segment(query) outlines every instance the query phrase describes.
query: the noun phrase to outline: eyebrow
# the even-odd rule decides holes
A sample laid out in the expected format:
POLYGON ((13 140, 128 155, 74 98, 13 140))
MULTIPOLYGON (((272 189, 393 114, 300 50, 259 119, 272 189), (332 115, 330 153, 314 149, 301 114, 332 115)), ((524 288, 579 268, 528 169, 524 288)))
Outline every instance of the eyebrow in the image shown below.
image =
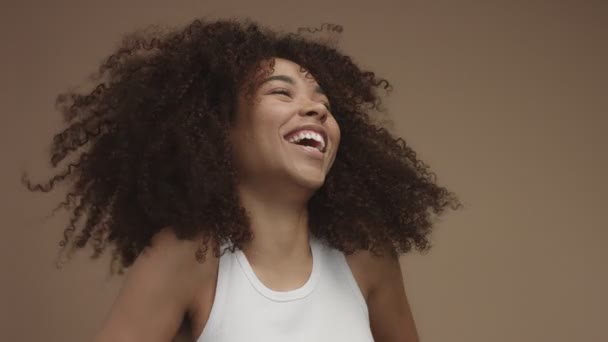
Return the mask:
MULTIPOLYGON (((285 75, 273 75, 263 80, 261 84, 275 80, 283 81, 290 84, 295 85, 295 81, 290 77, 285 75)), ((315 92, 319 94, 326 95, 319 85, 317 85, 316 89, 315 87, 315 92)))

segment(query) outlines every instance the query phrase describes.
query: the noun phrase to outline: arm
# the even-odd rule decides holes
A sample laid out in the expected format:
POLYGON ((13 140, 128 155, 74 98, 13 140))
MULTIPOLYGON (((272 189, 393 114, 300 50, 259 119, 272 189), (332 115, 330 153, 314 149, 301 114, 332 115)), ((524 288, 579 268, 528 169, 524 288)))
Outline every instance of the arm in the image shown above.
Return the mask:
POLYGON ((194 292, 197 269, 202 266, 195 260, 195 244, 191 241, 179 241, 170 230, 163 230, 155 236, 150 247, 146 248, 138 257, 130 269, 118 296, 106 320, 101 329, 95 337, 95 342, 170 341, 174 338, 186 314, 194 292))
POLYGON ((398 256, 389 254, 381 257, 372 256, 373 269, 375 274, 375 280, 370 290, 368 307, 369 311, 371 328, 376 342, 419 342, 419 339, 412 313, 408 301, 406 294, 400 265, 398 256))

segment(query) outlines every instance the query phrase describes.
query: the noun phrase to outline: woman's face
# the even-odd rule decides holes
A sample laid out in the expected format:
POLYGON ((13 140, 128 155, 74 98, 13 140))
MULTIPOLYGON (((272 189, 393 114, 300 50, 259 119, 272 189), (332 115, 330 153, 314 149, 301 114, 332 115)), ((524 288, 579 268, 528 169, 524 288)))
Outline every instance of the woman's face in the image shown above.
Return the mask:
POLYGON ((318 189, 323 183, 335 159, 340 139, 340 132, 337 122, 330 112, 328 99, 311 75, 301 71, 299 65, 285 59, 275 58, 274 72, 262 82, 255 92, 251 102, 247 102, 243 95, 239 95, 239 101, 235 123, 231 133, 231 137, 235 154, 235 159, 240 181, 260 181, 267 184, 286 181, 311 189, 318 189))

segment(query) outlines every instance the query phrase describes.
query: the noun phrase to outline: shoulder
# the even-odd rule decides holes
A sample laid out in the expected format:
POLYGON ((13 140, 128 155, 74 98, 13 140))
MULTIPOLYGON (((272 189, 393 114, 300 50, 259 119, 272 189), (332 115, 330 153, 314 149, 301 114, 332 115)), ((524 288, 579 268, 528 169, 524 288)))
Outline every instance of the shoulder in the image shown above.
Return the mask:
POLYGON ((376 289, 389 272, 393 272, 397 269, 399 269, 398 257, 386 254, 378 257, 368 250, 359 250, 351 254, 345 256, 351 270, 369 306, 371 293, 376 289))
POLYGON ((219 264, 219 258, 215 257, 213 248, 215 241, 210 239, 207 249, 204 262, 199 262, 196 257, 197 253, 201 247, 201 243, 200 239, 195 240, 179 239, 171 228, 169 227, 158 232, 153 238, 150 247, 142 252, 140 256, 142 263, 147 263, 151 265, 160 266, 157 264, 165 264, 161 268, 166 270, 168 278, 174 279, 173 284, 179 288, 177 290, 185 296, 184 300, 187 302, 187 310, 190 317, 194 316, 199 308, 200 300, 200 296, 208 292, 206 289, 214 288, 219 264))
POLYGON ((363 291, 367 292, 366 302, 369 310, 370 323, 375 341, 402 341, 415 342, 419 341, 415 323, 405 289, 401 262, 398 255, 393 253, 387 253, 377 256, 369 251, 358 251, 347 257, 353 273, 363 291))
POLYGON ((190 286, 208 278, 214 271, 217 261, 214 255, 212 245, 209 244, 204 262, 199 262, 196 257, 197 253, 202 243, 199 239, 195 240, 179 239, 172 228, 166 227, 154 235, 149 246, 142 251, 135 261, 129 273, 138 273, 144 277, 157 277, 159 282, 168 282, 175 283, 176 286, 190 286))
POLYGON ((180 271, 185 267, 189 272, 193 268, 203 272, 209 269, 215 258, 213 252, 213 246, 214 242, 211 238, 208 247, 205 262, 201 263, 196 259, 196 255, 202 243, 201 239, 191 240, 178 238, 174 230, 170 227, 165 227, 154 235, 151 240, 150 246, 145 248, 138 257, 137 261, 144 262, 149 259, 158 262, 171 264, 171 266, 180 266, 174 271, 180 271))
POLYGON ((171 228, 166 228, 154 235, 149 246, 142 251, 128 270, 127 275, 119 294, 101 330, 97 336, 96 341, 125 340, 168 340, 174 336, 183 320, 185 315, 189 313, 195 296, 198 290, 205 285, 209 274, 213 274, 214 260, 214 254, 208 250, 205 262, 201 263, 196 260, 196 253, 201 241, 180 240, 171 228))

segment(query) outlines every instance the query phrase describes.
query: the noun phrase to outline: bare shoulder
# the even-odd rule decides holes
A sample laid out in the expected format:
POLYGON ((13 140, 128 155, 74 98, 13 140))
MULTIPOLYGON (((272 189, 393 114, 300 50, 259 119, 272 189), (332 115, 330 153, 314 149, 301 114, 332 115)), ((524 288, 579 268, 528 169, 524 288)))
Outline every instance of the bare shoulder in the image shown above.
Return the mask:
POLYGON ((196 254, 201 242, 198 240, 179 239, 171 228, 167 227, 156 233, 152 239, 150 246, 143 250, 138 259, 157 258, 165 261, 179 267, 176 271, 183 270, 182 267, 189 272, 194 271, 196 275, 205 275, 205 272, 213 272, 213 263, 216 259, 213 254, 212 246, 210 244, 207 252, 205 262, 201 263, 196 258, 196 254))
POLYGON ((213 253, 208 252, 206 261, 202 264, 196 260, 196 252, 200 241, 180 240, 170 228, 165 228, 152 238, 151 245, 142 251, 128 271, 125 281, 104 323, 94 341, 168 341, 174 337, 183 321, 184 317, 188 314, 198 288, 203 286, 208 274, 213 273, 213 253))
POLYGON ((387 253, 377 256, 368 251, 359 251, 347 257, 355 278, 360 277, 356 281, 361 281, 362 287, 366 287, 367 293, 366 299, 369 311, 370 324, 375 341, 397 341, 418 342, 419 340, 415 323, 405 289, 401 262, 398 254, 387 253))
POLYGON ((371 292, 376 288, 378 283, 382 281, 382 276, 388 272, 390 267, 395 267, 395 263, 399 263, 398 259, 389 255, 377 256, 367 250, 360 250, 345 257, 357 282, 369 306, 371 292))
POLYGON ((196 257, 197 252, 200 248, 201 240, 195 240, 179 239, 171 228, 165 228, 157 233, 152 239, 150 246, 143 250, 133 266, 134 270, 138 266, 143 269, 154 268, 156 277, 164 277, 164 279, 156 279, 160 282, 169 281, 185 294, 187 298, 196 293, 198 289, 208 281, 215 276, 218 260, 214 255, 211 243, 208 247, 204 262, 199 262, 196 257), (165 271, 164 275, 158 272, 159 269, 165 271))
POLYGON ((211 238, 205 257, 205 261, 201 263, 195 258, 200 243, 199 241, 183 240, 178 239, 174 232, 169 229, 165 229, 156 234, 150 247, 158 249, 150 252, 167 253, 168 259, 172 259, 173 264, 176 269, 182 269, 179 272, 182 285, 182 293, 186 294, 186 315, 189 320, 190 333, 194 336, 200 335, 207 321, 213 303, 219 265, 219 259, 214 255, 213 244, 216 242, 211 238))

